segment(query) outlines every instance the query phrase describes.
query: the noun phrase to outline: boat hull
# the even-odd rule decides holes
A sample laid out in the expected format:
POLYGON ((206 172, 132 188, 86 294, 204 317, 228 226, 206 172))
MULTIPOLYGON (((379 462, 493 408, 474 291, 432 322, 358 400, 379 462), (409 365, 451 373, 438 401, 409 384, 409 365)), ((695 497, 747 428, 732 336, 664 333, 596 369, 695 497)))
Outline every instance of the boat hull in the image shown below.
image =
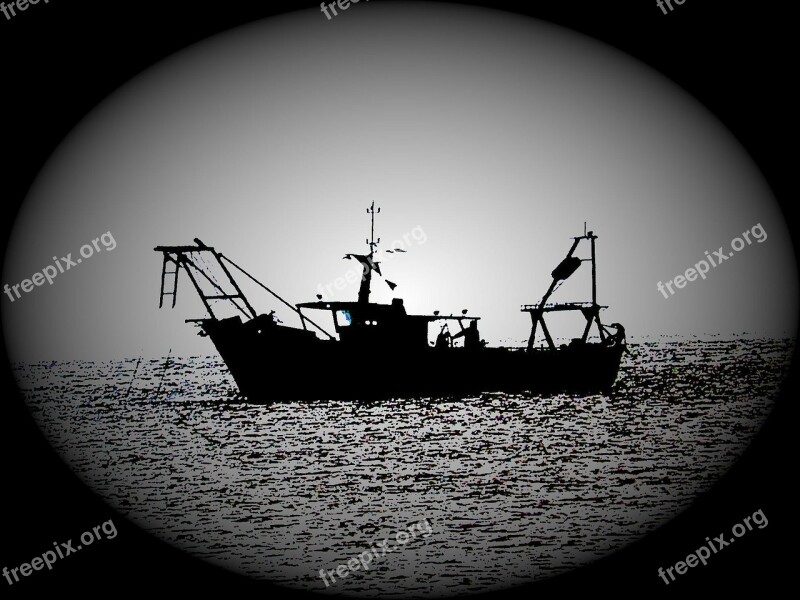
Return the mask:
POLYGON ((395 348, 388 344, 367 349, 348 346, 337 340, 322 340, 309 331, 276 325, 262 317, 246 322, 237 319, 201 321, 201 326, 214 344, 231 373, 243 398, 248 402, 265 403, 284 401, 331 399, 371 400, 398 397, 453 397, 491 392, 574 393, 586 394, 609 393, 616 378, 625 346, 594 343, 576 344, 553 349, 495 348, 395 348))

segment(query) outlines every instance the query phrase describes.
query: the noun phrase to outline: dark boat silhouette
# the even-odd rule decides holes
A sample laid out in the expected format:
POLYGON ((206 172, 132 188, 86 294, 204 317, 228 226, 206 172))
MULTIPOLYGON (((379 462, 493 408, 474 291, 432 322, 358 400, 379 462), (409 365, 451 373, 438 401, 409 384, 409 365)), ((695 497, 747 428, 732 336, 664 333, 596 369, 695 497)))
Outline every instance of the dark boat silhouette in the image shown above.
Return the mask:
POLYGON ((552 273, 553 280, 540 302, 520 308, 530 314, 532 325, 527 347, 491 347, 479 338, 478 317, 461 315, 415 315, 406 313, 402 298, 394 298, 389 305, 369 301, 373 274, 382 275, 374 256, 380 241, 374 238, 375 203, 367 211, 372 219, 366 254, 347 254, 345 258, 358 260, 363 270, 357 301, 317 301, 292 305, 224 255, 195 238, 195 246, 159 246, 154 249, 164 254, 159 307, 170 296, 175 307, 179 272, 185 272, 209 313, 205 318, 186 320, 201 326, 200 335, 209 336, 233 377, 244 399, 254 402, 326 399, 377 399, 393 397, 437 397, 493 392, 574 393, 609 393, 617 376, 622 354, 626 351, 625 330, 620 324, 604 325, 599 317, 603 307, 596 302, 595 235, 590 231, 574 239, 567 256, 552 273), (238 270, 294 311, 299 317, 300 327, 285 326, 272 313, 258 314, 245 296, 228 267, 238 270), (590 302, 548 303, 551 294, 586 261, 592 264, 592 298, 590 302), (544 320, 548 312, 579 311, 586 320, 582 336, 557 346, 544 320), (332 313, 335 336, 313 321, 304 311, 326 311, 332 313), (229 318, 218 318, 218 305, 221 301, 240 313, 229 318), (590 243, 590 258, 580 259, 574 254, 583 241, 590 243), (429 341, 429 328, 435 324, 441 328, 434 344, 429 341), (540 347, 533 346, 539 330, 546 342, 540 347), (600 340, 588 339, 594 325, 600 340), (458 326, 458 332, 451 335, 449 325, 458 326))

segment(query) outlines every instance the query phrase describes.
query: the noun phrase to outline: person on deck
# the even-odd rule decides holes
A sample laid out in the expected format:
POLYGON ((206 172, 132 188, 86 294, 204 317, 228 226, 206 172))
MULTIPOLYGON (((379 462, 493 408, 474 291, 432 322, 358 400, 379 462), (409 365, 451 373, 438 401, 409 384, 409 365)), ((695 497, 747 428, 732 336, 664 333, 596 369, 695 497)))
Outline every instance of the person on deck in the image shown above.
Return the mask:
POLYGON ((448 348, 451 346, 451 336, 449 330, 445 324, 441 329, 439 334, 438 334, 435 346, 437 349, 448 348))

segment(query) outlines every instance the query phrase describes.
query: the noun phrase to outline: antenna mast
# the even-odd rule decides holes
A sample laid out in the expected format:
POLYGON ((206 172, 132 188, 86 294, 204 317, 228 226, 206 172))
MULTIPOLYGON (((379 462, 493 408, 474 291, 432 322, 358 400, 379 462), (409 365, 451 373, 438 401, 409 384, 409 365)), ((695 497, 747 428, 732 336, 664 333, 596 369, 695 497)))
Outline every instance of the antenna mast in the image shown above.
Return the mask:
POLYGON ((380 238, 378 238, 376 242, 374 235, 375 214, 380 213, 380 206, 376 211, 374 200, 371 205, 367 210, 367 212, 371 217, 371 228, 370 239, 366 240, 366 242, 370 249, 370 257, 374 254, 375 249, 380 242, 380 238))
POLYGON ((370 238, 365 241, 369 249, 368 255, 348 255, 344 258, 355 258, 362 264, 363 272, 357 301, 361 304, 367 304, 369 300, 372 271, 374 270, 381 274, 377 263, 373 261, 375 250, 380 242, 380 237, 376 240, 374 235, 375 223, 375 215, 380 212, 380 207, 376 210, 374 200, 370 207, 366 209, 371 219, 370 238))

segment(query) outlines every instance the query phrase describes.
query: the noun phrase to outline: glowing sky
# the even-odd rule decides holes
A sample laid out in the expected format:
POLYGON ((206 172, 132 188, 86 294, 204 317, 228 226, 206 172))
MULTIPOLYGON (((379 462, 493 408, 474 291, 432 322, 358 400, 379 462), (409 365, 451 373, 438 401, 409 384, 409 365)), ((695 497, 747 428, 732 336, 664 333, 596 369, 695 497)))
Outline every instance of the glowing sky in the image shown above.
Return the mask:
MULTIPOLYGON (((530 322, 518 305, 537 301, 550 283, 550 274, 586 221, 598 235, 599 301, 611 305, 605 319, 624 323, 631 339, 660 333, 691 334, 755 332, 781 336, 796 330, 797 284, 788 230, 767 185, 744 149, 718 121, 687 94, 643 64, 593 40, 535 20, 483 9, 416 3, 371 3, 330 22, 313 9, 229 31, 164 60, 113 94, 79 125, 44 167, 21 212, 9 246, 2 284, 15 284, 109 230, 118 244, 112 252, 101 252, 13 303, 0 295, 10 356, 15 359, 70 358, 214 353, 209 340, 197 337, 183 319, 204 316, 190 287, 181 286, 177 309, 157 311, 160 258, 152 249, 158 244, 187 244, 195 237, 214 245, 293 302, 307 301, 354 266, 343 254, 364 251, 370 223, 364 209, 374 200, 382 209, 375 233, 387 244, 421 230, 426 240, 385 261, 384 270, 411 312, 460 312, 481 315, 481 335, 493 344, 526 339, 530 322), (669 280, 759 222, 769 238, 748 248, 666 300, 655 283, 669 280)), ((585 267, 552 300, 583 300, 589 292, 585 267)), ((292 316, 252 286, 243 286, 258 310, 274 309, 289 324, 292 316)), ((359 285, 354 283, 326 298, 354 299, 359 285)), ((375 300, 390 301, 390 289, 377 281, 375 300)))

